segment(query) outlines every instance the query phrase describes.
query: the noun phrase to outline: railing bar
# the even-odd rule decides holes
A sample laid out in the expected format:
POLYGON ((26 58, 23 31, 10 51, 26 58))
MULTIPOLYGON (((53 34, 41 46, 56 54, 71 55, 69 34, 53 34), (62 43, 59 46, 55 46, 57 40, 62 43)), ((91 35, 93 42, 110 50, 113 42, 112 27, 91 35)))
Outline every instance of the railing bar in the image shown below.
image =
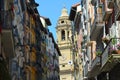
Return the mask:
POLYGON ((102 54, 103 54, 112 41, 114 39, 120 39, 120 38, 111 38, 109 42, 108 43, 108 44, 104 49, 102 52, 102 54))

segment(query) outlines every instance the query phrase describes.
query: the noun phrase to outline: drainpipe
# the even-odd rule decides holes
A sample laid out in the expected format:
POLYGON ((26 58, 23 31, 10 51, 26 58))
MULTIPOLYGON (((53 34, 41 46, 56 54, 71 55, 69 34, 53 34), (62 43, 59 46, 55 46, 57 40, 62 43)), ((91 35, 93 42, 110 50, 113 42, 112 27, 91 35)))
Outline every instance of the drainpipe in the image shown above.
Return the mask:
POLYGON ((74 67, 74 80, 76 80, 76 76, 75 63, 75 57, 74 48, 75 50, 74 43, 74 33, 75 35, 74 27, 74 23, 72 21, 72 38, 71 36, 72 40, 71 38, 72 42, 72 56, 74 67))
MULTIPOLYGON (((88 9, 89 5, 88 7, 89 3, 89 0, 86 0, 86 14, 87 20, 86 18, 87 23, 86 21, 87 34, 87 42, 91 41, 90 40, 90 27, 89 18, 88 9)), ((87 47, 87 54, 89 59, 89 61, 91 56, 89 47, 87 47)), ((90 60, 89 65, 91 65, 91 61, 90 60)))

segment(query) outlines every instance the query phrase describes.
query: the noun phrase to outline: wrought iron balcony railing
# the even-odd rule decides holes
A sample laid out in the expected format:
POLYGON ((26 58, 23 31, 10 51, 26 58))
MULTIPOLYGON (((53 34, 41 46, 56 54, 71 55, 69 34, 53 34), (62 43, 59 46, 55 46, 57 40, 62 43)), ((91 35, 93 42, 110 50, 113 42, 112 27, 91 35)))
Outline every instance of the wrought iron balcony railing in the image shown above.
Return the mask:
POLYGON ((89 67, 90 69, 90 67, 88 62, 87 61, 84 67, 84 76, 88 76, 88 75, 90 71, 89 67))
POLYGON ((91 66, 90 76, 93 77, 99 74, 100 73, 101 61, 100 62, 101 58, 102 57, 98 56, 92 61, 91 66))
POLYGON ((102 71, 108 71, 112 68, 113 68, 115 64, 116 66, 116 62, 117 64, 120 59, 120 53, 118 52, 120 45, 119 47, 120 42, 120 38, 111 38, 108 45, 106 46, 102 54, 101 59, 102 57, 101 62, 101 67, 102 71))

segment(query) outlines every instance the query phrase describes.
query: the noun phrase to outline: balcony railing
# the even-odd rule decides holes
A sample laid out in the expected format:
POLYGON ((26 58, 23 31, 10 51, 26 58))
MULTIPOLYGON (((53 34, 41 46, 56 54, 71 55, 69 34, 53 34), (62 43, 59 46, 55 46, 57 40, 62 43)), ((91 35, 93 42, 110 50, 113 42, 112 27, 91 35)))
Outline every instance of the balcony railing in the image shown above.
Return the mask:
POLYGON ((120 42, 120 39, 116 38, 112 38, 109 42, 109 43, 104 50, 102 55, 101 58, 102 58, 101 61, 101 70, 104 71, 109 71, 112 67, 113 69, 114 65, 116 65, 116 62, 117 64, 119 59, 120 61, 120 54, 117 53, 117 51, 116 47, 117 49, 116 45, 118 44, 116 43, 120 43, 119 40, 120 42), (115 51, 114 49, 115 49, 116 49, 115 51))
MULTIPOLYGON (((97 66, 100 66, 100 57, 97 56, 92 62, 91 66, 91 70, 95 68, 97 66)), ((97 67, 97 68, 98 68, 99 67, 97 67)))
POLYGON ((87 61, 84 67, 84 76, 88 76, 89 72, 90 71, 88 62, 87 61))
POLYGON ((99 56, 98 58, 98 56, 92 61, 91 66, 91 70, 90 70, 88 75, 86 76, 90 77, 94 77, 97 76, 100 72, 101 63, 100 59, 101 61, 101 57, 99 56))

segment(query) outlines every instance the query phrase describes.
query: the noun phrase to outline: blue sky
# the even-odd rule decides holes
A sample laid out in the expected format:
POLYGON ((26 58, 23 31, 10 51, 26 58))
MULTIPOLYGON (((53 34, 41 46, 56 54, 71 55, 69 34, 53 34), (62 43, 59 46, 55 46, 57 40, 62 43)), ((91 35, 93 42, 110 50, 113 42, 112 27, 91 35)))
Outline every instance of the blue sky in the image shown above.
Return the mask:
POLYGON ((49 25, 49 29, 51 33, 52 31, 55 41, 57 38, 56 33, 56 29, 55 29, 57 22, 57 21, 61 14, 61 11, 65 4, 66 9, 67 7, 68 13, 69 14, 71 6, 74 4, 76 4, 76 3, 81 1, 79 0, 35 0, 39 5, 38 10, 40 15, 46 17, 48 17, 50 20, 52 24, 50 27, 49 25))

